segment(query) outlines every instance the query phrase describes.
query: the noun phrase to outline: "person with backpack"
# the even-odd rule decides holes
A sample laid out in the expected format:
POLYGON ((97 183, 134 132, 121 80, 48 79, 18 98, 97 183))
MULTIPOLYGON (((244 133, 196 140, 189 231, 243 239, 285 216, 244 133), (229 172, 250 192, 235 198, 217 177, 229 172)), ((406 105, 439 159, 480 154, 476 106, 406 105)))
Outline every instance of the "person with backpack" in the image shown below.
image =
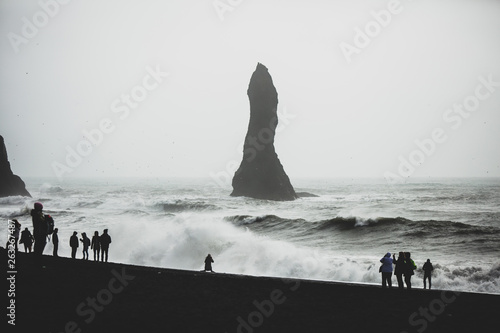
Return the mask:
POLYGON ((52 238, 53 248, 53 255, 54 257, 58 257, 58 246, 59 242, 58 233, 58 228, 55 228, 53 232, 52 238))
POLYGON ((382 287, 385 288, 387 287, 392 288, 392 280, 393 264, 393 260, 391 257, 391 253, 388 252, 380 261, 382 264, 381 268, 380 266, 380 271, 382 274, 382 287))
POLYGON ((111 242, 111 238, 109 234, 108 233, 108 229, 104 229, 103 232, 104 233, 100 236, 101 254, 101 261, 108 261, 108 255, 109 245, 111 242))
POLYGON ((46 245, 48 228, 45 220, 45 216, 43 213, 43 205, 38 202, 34 204, 34 209, 31 210, 31 214, 32 218, 34 239, 35 243, 34 244, 35 261, 37 264, 41 264, 42 256, 44 249, 46 245))
POLYGON ((75 230, 70 238, 69 244, 72 250, 71 255, 71 256, 74 260, 76 257, 77 247, 78 249, 79 244, 78 240, 77 233, 75 230))
POLYGON ((395 265, 394 271, 394 275, 396 276, 398 284, 398 288, 400 289, 404 289, 403 274, 405 270, 404 252, 399 252, 397 261, 395 255, 393 255, 393 261, 395 265))
POLYGON ((92 236, 91 245, 91 249, 93 249, 94 259, 94 261, 99 261, 100 247, 100 239, 98 231, 95 231, 93 238, 92 236))
POLYGON ((429 289, 431 289, 431 276, 433 269, 434 269, 432 264, 430 261, 430 259, 427 259, 426 264, 425 262, 422 268, 424 271, 424 277, 423 279, 424 289, 426 289, 426 281, 428 278, 429 284, 429 289))
POLYGON ((411 253, 406 251, 405 256, 405 272, 404 270, 405 282, 408 290, 412 289, 411 288, 411 278, 413 274, 414 276, 414 271, 417 267, 414 262, 411 258, 411 253))
POLYGON ((25 253, 31 253, 32 249, 33 241, 34 241, 33 236, 27 227, 21 233, 21 237, 19 243, 24 245, 25 253))
POLYGON ((82 233, 82 238, 79 240, 82 242, 83 246, 83 255, 82 260, 88 260, 88 249, 90 245, 90 239, 87 237, 85 232, 82 233))

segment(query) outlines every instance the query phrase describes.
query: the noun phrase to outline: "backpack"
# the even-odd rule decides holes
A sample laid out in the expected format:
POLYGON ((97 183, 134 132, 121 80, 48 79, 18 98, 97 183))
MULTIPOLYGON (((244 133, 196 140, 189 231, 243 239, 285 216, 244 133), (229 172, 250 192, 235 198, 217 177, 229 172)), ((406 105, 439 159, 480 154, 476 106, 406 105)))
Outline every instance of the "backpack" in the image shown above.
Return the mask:
POLYGON ((50 235, 53 233, 54 229, 54 219, 49 215, 45 215, 45 220, 47 224, 47 234, 50 235))

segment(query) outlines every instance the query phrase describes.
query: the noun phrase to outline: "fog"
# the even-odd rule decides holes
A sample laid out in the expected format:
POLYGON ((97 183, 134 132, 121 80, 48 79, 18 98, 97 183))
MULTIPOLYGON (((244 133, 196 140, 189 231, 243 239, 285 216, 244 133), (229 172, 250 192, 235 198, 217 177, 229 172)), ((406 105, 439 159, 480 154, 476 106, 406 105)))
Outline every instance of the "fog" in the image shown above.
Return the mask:
POLYGON ((500 176, 500 61, 500 2, 491 0, 409 1, 271 1, 259 0, 151 1, 1 0, 0 5, 0 67, 0 134, 4 137, 13 171, 20 176, 75 177, 223 177, 233 174, 242 158, 242 146, 249 120, 248 83, 258 61, 268 68, 278 92, 279 131, 276 136, 276 151, 293 183, 293 177, 441 177, 500 176))

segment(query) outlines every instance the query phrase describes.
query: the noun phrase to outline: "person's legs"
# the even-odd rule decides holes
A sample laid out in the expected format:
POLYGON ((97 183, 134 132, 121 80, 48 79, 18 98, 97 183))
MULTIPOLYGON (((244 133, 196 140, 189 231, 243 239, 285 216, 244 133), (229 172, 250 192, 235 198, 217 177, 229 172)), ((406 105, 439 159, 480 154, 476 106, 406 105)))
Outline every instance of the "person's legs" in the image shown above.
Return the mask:
POLYGON ((409 275, 406 276, 405 274, 405 278, 404 278, 407 289, 411 289, 411 276, 409 275))
POLYGON ((399 275, 395 275, 397 276, 398 286, 400 289, 404 289, 404 285, 402 276, 400 273, 399 275))
POLYGON ((101 261, 103 261, 107 262, 108 260, 108 248, 104 248, 103 246, 101 256, 101 261))
POLYGON ((382 273, 382 287, 385 288, 388 286, 391 287, 391 283, 390 279, 391 273, 383 272, 382 273))

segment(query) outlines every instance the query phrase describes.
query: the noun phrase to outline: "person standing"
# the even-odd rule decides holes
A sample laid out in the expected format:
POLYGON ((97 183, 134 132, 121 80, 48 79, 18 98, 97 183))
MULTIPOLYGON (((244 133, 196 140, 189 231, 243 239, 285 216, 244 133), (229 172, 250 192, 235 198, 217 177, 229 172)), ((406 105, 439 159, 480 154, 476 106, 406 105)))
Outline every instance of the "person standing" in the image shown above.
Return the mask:
POLYGON ((411 288, 411 278, 413 274, 414 276, 414 270, 417 268, 414 262, 411 258, 411 253, 406 251, 405 256, 405 272, 404 270, 405 282, 408 290, 412 289, 411 288))
POLYGON ((382 264, 381 268, 382 278, 382 287, 385 288, 387 287, 392 288, 392 280, 393 264, 393 260, 391 257, 391 253, 388 252, 380 261, 382 264))
POLYGON ((72 250, 71 252, 71 256, 74 260, 76 257, 76 255, 77 249, 79 245, 77 234, 77 233, 75 230, 70 238, 69 244, 72 250))
POLYGON ((35 241, 34 246, 34 252, 36 257, 35 261, 39 264, 41 264, 42 256, 44 249, 46 245, 47 237, 47 233, 48 229, 43 212, 43 205, 38 202, 34 204, 34 209, 31 210, 32 221, 33 225, 34 241, 35 241))
POLYGON ((109 234, 108 233, 108 229, 104 229, 103 232, 104 233, 100 236, 101 254, 101 261, 103 261, 107 262, 108 260, 108 255, 109 245, 111 242, 111 238, 109 234))
POLYGON ((58 246, 59 242, 58 235, 58 228, 55 228, 53 232, 52 238, 53 248, 53 255, 54 257, 58 257, 58 246))
POLYGON ((431 276, 433 269, 434 269, 432 264, 430 261, 430 259, 427 259, 426 264, 425 262, 422 268, 424 271, 424 277, 423 279, 424 289, 426 289, 426 281, 428 278, 429 284, 429 289, 431 289, 431 276))
POLYGON ((393 257, 393 261, 395 265, 394 274, 396 276, 398 284, 398 288, 400 289, 404 289, 403 274, 405 270, 404 252, 399 252, 397 261, 394 254, 393 257))
POLYGON ((94 235, 92 238, 91 245, 91 249, 93 249, 94 259, 94 261, 99 261, 100 245, 100 239, 98 231, 95 231, 94 235))
POLYGON ((88 260, 88 249, 90 245, 90 239, 87 237, 85 232, 82 233, 82 238, 79 240, 82 242, 83 246, 83 252, 82 250, 83 255, 82 260, 88 260))
POLYGON ((27 227, 21 233, 21 237, 19 243, 24 245, 25 253, 31 253, 32 249, 33 241, 33 236, 27 227))
POLYGON ((208 254, 204 261, 205 265, 204 271, 208 271, 213 272, 212 267, 212 265, 211 265, 214 261, 211 255, 212 254, 208 254))

